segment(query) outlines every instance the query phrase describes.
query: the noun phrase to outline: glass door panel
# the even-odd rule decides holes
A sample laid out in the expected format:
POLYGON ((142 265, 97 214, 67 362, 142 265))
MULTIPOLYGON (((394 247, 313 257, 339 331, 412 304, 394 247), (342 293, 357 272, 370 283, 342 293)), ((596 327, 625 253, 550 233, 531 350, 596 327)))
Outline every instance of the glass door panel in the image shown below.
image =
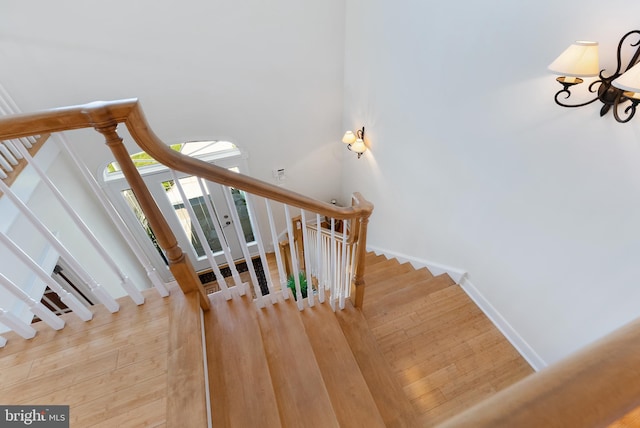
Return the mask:
MULTIPOLYGON (((181 185, 200 225, 211 249, 215 253, 222 251, 222 244, 216 232, 215 226, 213 222, 217 222, 218 218, 211 218, 205 202, 205 197, 209 197, 209 195, 203 195, 196 177, 185 177, 179 179, 181 185)), ((163 187, 184 232, 187 236, 194 251, 199 259, 205 257, 206 255, 203 245, 198 237, 194 226, 178 190, 173 180, 169 180, 162 183, 163 187)))

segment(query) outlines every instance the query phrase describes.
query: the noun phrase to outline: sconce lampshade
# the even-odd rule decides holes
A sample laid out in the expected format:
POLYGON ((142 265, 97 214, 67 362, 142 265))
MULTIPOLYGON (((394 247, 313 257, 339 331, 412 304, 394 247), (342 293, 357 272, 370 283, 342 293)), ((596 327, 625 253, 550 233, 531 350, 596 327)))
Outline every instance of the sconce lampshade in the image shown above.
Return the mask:
POLYGON ((578 41, 569 47, 548 66, 548 69, 554 73, 562 76, 581 77, 586 77, 597 76, 600 70, 599 69, 598 42, 578 41))
POLYGON ((342 139, 342 142, 346 144, 353 144, 356 140, 356 135, 351 131, 346 131, 342 139))
POLYGON ((612 85, 624 91, 629 91, 624 93, 624 95, 630 98, 640 98, 640 62, 632 67, 619 77, 612 81, 612 85))
POLYGON ((366 145, 364 143, 363 139, 359 138, 357 139, 356 139, 354 143, 351 144, 351 149, 352 151, 360 154, 365 152, 367 149, 366 145))

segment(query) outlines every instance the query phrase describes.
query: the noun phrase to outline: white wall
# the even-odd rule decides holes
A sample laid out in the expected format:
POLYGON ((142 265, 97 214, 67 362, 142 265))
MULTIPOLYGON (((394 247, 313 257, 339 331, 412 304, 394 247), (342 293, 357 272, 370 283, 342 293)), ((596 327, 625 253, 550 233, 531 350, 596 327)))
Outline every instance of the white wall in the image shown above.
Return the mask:
MULTIPOLYGON (((249 172, 255 177, 274 182, 271 170, 285 167, 287 180, 280 184, 293 190, 328 201, 339 195, 341 177, 341 148, 334 143, 340 138, 343 93, 344 0, 331 0, 309 4, 292 0, 261 1, 255 0, 231 0, 219 1, 189 0, 178 3, 168 0, 112 1, 107 4, 74 0, 61 5, 42 0, 30 3, 10 0, 0 4, 0 81, 24 112, 101 100, 139 98, 153 130, 169 144, 197 139, 227 139, 237 144, 248 156, 249 172)), ((81 130, 68 133, 69 142, 98 177, 112 157, 101 136, 93 131, 81 130)), ((86 220, 103 235, 116 254, 128 255, 115 230, 99 217, 86 220)), ((96 215, 95 201, 79 198, 83 209, 96 215)), ((56 170, 62 174, 69 166, 61 160, 56 170)), ((130 141, 125 141, 131 153, 139 151, 130 141)))
POLYGON ((597 105, 567 110, 555 105, 553 95, 560 87, 545 67, 575 39, 595 39, 601 42, 601 68, 615 69, 615 49, 621 35, 636 28, 640 4, 618 1, 603 3, 590 0, 577 5, 546 0, 463 2, 347 0, 347 25, 345 65, 345 129, 365 125, 371 149, 359 160, 345 150, 343 196, 357 189, 376 204, 370 227, 370 246, 468 270, 469 280, 543 362, 551 363, 639 315, 640 251, 640 117, 630 124, 617 124, 611 116, 600 118, 597 105))
MULTIPOLYGON (((249 166, 252 175, 272 182, 272 169, 285 168, 288 176, 285 186, 328 201, 339 192, 341 156, 334 144, 341 129, 344 35, 344 0, 330 0, 319 2, 239 0, 210 1, 189 0, 178 3, 169 0, 113 1, 106 4, 76 0, 67 1, 63 6, 42 0, 27 4, 18 0, 8 0, 0 4, 0 56, 3 64, 0 80, 24 111, 110 99, 139 98, 154 131, 169 144, 200 138, 229 139, 250 153, 249 166)), ((72 142, 88 161, 93 171, 103 168, 110 154, 99 138, 90 144, 84 139, 75 138, 72 142)))

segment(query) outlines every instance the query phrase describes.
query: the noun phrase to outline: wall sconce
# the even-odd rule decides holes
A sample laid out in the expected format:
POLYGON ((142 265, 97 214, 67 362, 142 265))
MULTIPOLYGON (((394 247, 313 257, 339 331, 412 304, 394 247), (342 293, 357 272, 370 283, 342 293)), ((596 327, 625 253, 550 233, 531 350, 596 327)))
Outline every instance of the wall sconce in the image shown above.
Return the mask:
POLYGON ((342 139, 342 143, 348 144, 347 148, 353 152, 357 153, 358 160, 362 155, 367 149, 367 148, 364 142, 364 135, 365 129, 363 126, 362 129, 358 129, 355 134, 351 131, 346 131, 342 139))
POLYGON ((563 52, 548 68, 552 72, 561 76, 556 79, 564 88, 555 94, 555 102, 559 105, 565 107, 582 107, 599 100, 603 105, 600 111, 600 116, 604 116, 613 106, 613 114, 616 120, 621 123, 626 123, 634 116, 637 105, 640 101, 640 68, 637 63, 640 56, 640 37, 635 41, 630 40, 627 44, 636 50, 624 71, 622 67, 622 50, 628 38, 633 35, 639 36, 640 30, 633 30, 624 35, 620 40, 617 50, 617 67, 615 72, 609 76, 604 75, 604 69, 600 70, 598 58, 598 42, 577 41, 563 52), (560 99, 560 95, 564 95, 564 101, 571 96, 571 87, 583 83, 582 77, 595 77, 599 78, 588 85, 588 91, 597 95, 593 99, 579 104, 567 104, 560 99), (624 114, 622 118, 618 110, 623 107, 624 114))

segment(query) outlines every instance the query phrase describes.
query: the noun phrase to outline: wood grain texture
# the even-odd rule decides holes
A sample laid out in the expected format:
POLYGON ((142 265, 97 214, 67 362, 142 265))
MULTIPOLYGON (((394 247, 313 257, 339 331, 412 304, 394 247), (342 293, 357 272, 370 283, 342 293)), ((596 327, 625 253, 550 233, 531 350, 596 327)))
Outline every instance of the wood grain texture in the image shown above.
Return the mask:
POLYGON ((403 392, 419 415, 418 426, 434 426, 531 374, 533 370, 466 294, 446 275, 435 277, 426 269, 416 270, 408 264, 400 264, 393 260, 380 260, 379 256, 368 255, 366 259, 374 262, 375 269, 366 270, 367 300, 362 310, 377 344, 401 385, 403 392))
POLYGON ((411 428, 419 426, 417 420, 417 414, 402 390, 402 386, 399 382, 395 374, 379 349, 375 338, 368 327, 367 323, 360 311, 347 303, 343 311, 336 312, 336 316, 374 399, 381 415, 387 427, 402 427, 411 428))
POLYGON ((232 300, 226 301, 220 292, 210 297, 212 310, 205 313, 205 327, 209 368, 209 378, 211 394, 212 419, 214 427, 276 427, 281 426, 276 399, 257 317, 257 309, 247 296, 241 297, 234 291, 232 300))
POLYGON ((313 309, 304 311, 300 313, 303 323, 311 344, 326 387, 339 423, 343 427, 364 428, 385 427, 385 423, 380 414, 368 386, 352 353, 349 344, 343 334, 337 319, 328 303, 315 305, 313 309))
POLYGON ((128 298, 117 299, 121 310, 113 315, 101 305, 91 307, 94 317, 91 321, 83 322, 72 314, 63 315, 67 322, 66 327, 60 331, 53 330, 41 322, 34 324, 38 334, 33 340, 24 340, 9 333, 7 346, 0 351, 0 404, 51 404, 70 405, 72 426, 86 427, 103 426, 137 427, 142 426, 163 426, 166 420, 169 308, 169 298, 163 300, 154 289, 143 291, 146 303, 138 307, 128 298))
POLYGON ((258 317, 275 392, 278 399, 278 406, 282 426, 294 428, 301 427, 311 427, 326 428, 339 426, 311 345, 304 331, 304 326, 293 298, 283 302, 281 297, 279 303, 273 306, 269 305, 258 312, 258 317))
POLYGON ((207 427, 207 406, 205 392, 204 360, 200 311, 200 294, 195 291, 185 294, 177 290, 172 293, 170 300, 169 321, 167 386, 169 392, 167 398, 167 427, 207 427))
POLYGON ((637 319, 602 339, 561 361, 539 372, 520 381, 483 402, 447 421, 442 427, 465 427, 471 424, 475 427, 596 427, 607 426, 627 414, 627 421, 633 423, 634 413, 627 413, 640 406, 640 319, 637 319))

